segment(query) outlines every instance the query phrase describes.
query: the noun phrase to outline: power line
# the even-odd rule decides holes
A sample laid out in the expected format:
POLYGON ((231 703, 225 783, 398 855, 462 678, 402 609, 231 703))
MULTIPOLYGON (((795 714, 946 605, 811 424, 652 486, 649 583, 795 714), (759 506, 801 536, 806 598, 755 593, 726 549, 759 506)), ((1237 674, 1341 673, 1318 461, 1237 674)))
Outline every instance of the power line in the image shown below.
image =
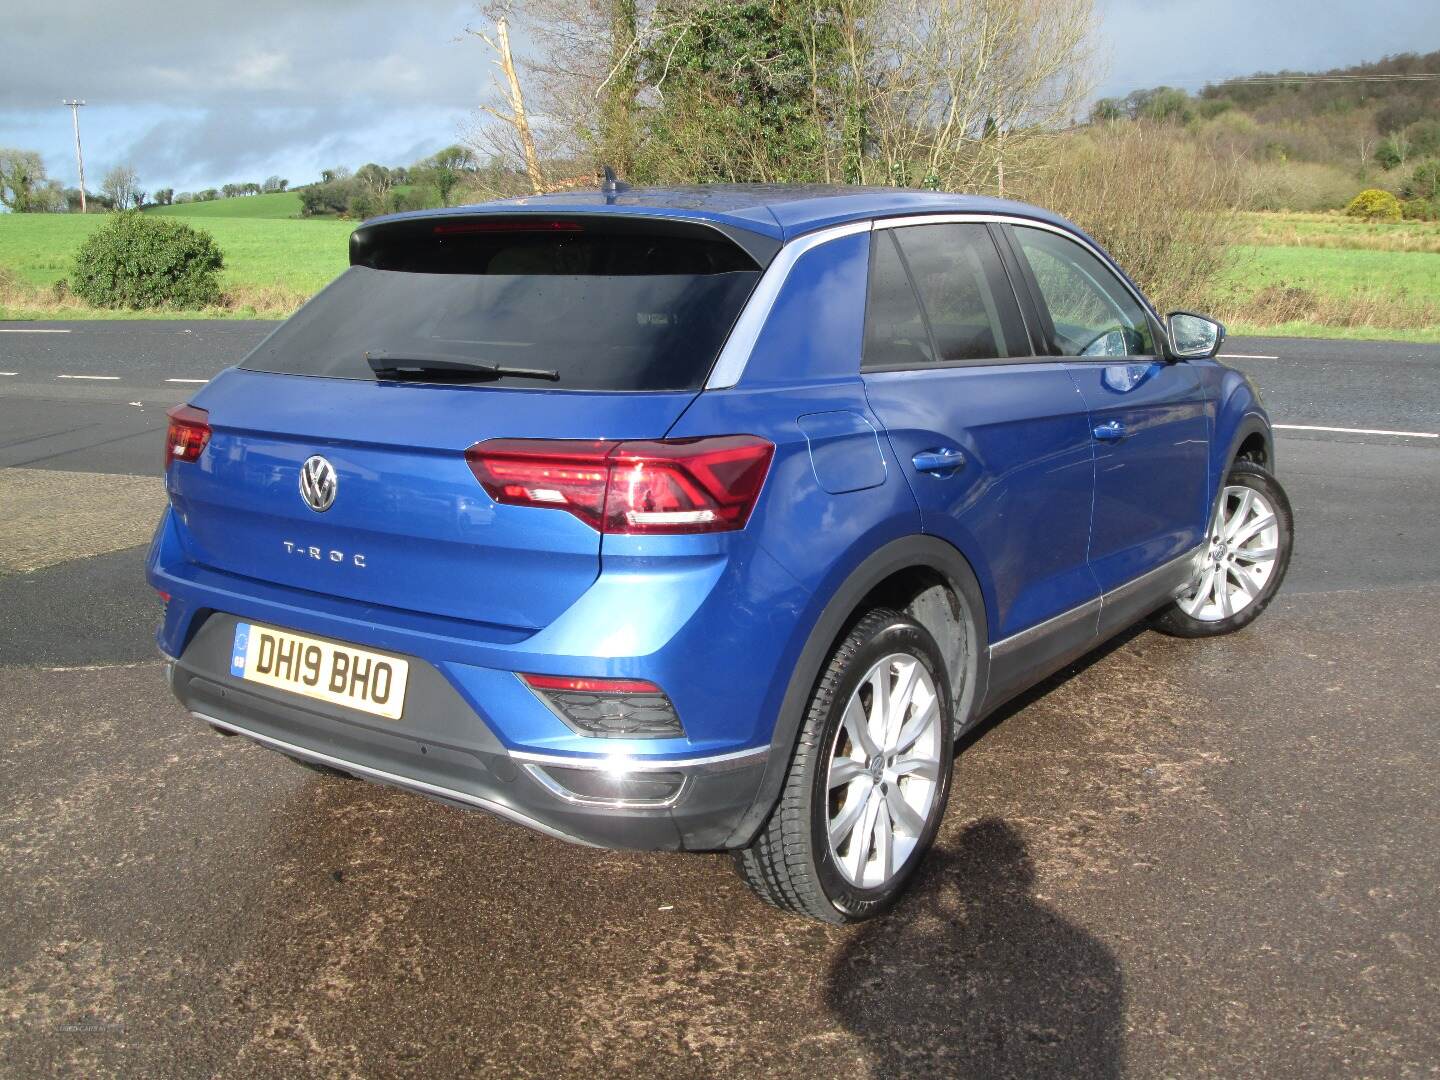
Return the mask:
POLYGON ((1372 75, 1327 74, 1307 75, 1258 75, 1226 79, 1221 82, 1343 82, 1366 81, 1440 81, 1440 73, 1409 73, 1407 74, 1372 75))
POLYGON ((72 113, 72 120, 79 178, 80 204, 82 214, 86 213, 86 188, 78 116, 78 108, 84 106, 86 102, 80 99, 64 99, 61 104, 71 108, 72 113))

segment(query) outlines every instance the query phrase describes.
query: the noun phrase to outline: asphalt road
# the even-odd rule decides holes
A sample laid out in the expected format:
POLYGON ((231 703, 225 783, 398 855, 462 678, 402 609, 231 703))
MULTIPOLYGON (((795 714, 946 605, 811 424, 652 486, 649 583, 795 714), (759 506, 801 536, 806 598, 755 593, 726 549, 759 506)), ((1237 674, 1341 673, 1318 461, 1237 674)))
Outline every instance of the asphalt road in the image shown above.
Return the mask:
POLYGON ((167 405, 240 356, 269 328, 265 323, 4 324, 0 329, 71 329, 71 334, 1 334, 0 404, 0 522, 0 1066, 0 1073, 283 1075, 476 1072, 492 1075, 1433 1076, 1440 1058, 1440 737, 1435 700, 1440 687, 1440 440, 1418 436, 1440 431, 1440 347, 1250 339, 1229 342, 1281 424, 1420 433, 1406 436, 1282 429, 1277 458, 1297 514, 1297 551, 1287 586, 1263 620, 1232 638, 1196 644, 1133 631, 1021 700, 965 743, 947 822, 915 895, 883 923, 837 931, 791 920, 751 900, 722 857, 595 853, 405 793, 319 777, 256 748, 200 730, 167 696, 149 639, 155 612, 134 534, 154 508, 161 428, 167 405))

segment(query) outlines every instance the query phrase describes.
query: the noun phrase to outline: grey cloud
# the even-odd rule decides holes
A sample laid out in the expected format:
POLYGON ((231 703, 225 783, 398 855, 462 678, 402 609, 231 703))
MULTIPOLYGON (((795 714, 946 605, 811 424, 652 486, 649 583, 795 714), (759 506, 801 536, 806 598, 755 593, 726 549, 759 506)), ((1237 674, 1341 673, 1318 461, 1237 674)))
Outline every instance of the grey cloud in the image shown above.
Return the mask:
POLYGON ((220 3, 208 0, 152 6, 148 12, 131 5, 75 0, 67 4, 37 5, 5 21, 5 63, 0 73, 0 107, 43 107, 72 94, 115 105, 203 106, 222 103, 233 106, 339 104, 361 100, 397 104, 428 102, 459 104, 473 95, 479 59, 476 47, 456 42, 475 10, 455 0, 357 0, 351 3, 285 3, 272 0, 220 3))
POLYGON ((1108 54, 1108 69, 1102 80, 1102 94, 1121 94, 1137 88, 1166 84, 1198 89, 1206 82, 1265 71, 1289 70, 1312 71, 1343 67, 1403 52, 1425 52, 1440 48, 1440 5, 1431 0, 1256 0, 1097 0, 1097 12, 1102 18, 1102 52, 1108 54))

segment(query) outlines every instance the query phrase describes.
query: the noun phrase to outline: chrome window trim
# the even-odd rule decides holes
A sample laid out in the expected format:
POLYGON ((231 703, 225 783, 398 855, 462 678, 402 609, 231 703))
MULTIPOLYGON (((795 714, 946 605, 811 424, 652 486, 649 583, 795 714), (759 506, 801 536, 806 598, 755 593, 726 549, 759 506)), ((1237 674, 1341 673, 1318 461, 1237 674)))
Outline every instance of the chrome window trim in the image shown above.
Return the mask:
POLYGON ((866 220, 826 228, 797 237, 784 245, 766 269, 731 332, 704 386, 705 390, 727 389, 736 385, 742 376, 761 332, 791 271, 800 258, 810 251, 831 241, 871 231, 874 221, 866 220))
MULTIPOLYGON (((927 224, 968 223, 972 222, 1009 225, 1039 229, 1061 236, 1074 242, 1099 259, 1140 305, 1143 311, 1158 319, 1154 308, 1130 281, 1118 269, 1118 265, 1100 248, 1083 236, 1062 226, 1017 215, 982 213, 965 214, 952 212, 926 215, 914 215, 876 220, 873 224, 876 230, 927 224)), ((1090 358, 1064 357, 1065 360, 1085 360, 1090 358)))
POLYGON ((248 738, 268 748, 390 785, 471 805, 553 837, 586 847, 600 846, 575 837, 503 804, 465 792, 429 783, 360 764, 259 733, 194 710, 191 715, 212 726, 248 738))
POLYGON ((768 756, 771 747, 765 746, 710 756, 665 759, 651 758, 634 758, 622 753, 582 757, 511 750, 507 752, 514 761, 576 769, 604 770, 616 767, 617 760, 621 760, 625 769, 632 772, 684 770, 709 773, 729 771, 743 767, 753 759, 758 761, 768 756))

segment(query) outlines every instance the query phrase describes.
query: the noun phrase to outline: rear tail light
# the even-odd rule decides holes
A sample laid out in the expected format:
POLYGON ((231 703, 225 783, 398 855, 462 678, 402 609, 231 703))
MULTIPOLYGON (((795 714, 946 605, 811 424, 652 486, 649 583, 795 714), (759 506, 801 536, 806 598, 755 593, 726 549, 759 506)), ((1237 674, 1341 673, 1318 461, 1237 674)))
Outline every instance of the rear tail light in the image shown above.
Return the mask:
POLYGON ((673 704, 663 690, 651 682, 640 680, 521 674, 521 679, 565 723, 582 735, 606 738, 684 738, 684 730, 673 704))
POLYGON ((165 465, 167 469, 173 460, 192 462, 197 461, 209 441, 211 430, 208 421, 208 411, 188 405, 180 405, 168 410, 169 423, 166 444, 165 465))
POLYGON ((607 534, 688 534, 736 530, 745 527, 763 486, 775 448, 772 443, 754 436, 738 435, 688 439, 617 442, 593 442, 499 439, 477 444, 465 452, 469 467, 490 496, 498 503, 564 510, 607 534))

